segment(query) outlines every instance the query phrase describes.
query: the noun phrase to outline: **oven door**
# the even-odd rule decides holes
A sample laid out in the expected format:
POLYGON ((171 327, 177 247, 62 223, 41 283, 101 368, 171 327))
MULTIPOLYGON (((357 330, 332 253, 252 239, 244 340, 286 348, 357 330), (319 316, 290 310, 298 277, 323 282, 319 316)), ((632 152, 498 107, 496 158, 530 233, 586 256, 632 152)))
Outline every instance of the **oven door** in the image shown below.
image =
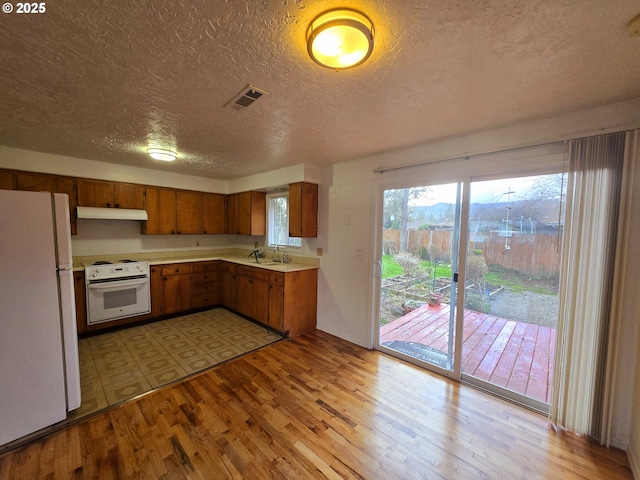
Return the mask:
POLYGON ((91 283, 87 284, 87 316, 89 325, 137 315, 145 314, 150 312, 150 289, 149 276, 144 278, 120 279, 91 283))

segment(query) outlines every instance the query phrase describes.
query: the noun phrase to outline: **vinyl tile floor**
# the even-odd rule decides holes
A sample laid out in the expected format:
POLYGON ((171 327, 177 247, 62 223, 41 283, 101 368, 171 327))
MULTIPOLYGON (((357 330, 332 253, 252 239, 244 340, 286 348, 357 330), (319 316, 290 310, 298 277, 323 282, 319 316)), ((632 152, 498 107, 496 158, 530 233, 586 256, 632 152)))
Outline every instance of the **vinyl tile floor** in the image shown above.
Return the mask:
POLYGON ((281 339, 282 337, 223 308, 210 310, 86 338, 79 340, 80 375, 82 403, 80 408, 70 413, 67 421, 75 420, 193 374, 281 339))

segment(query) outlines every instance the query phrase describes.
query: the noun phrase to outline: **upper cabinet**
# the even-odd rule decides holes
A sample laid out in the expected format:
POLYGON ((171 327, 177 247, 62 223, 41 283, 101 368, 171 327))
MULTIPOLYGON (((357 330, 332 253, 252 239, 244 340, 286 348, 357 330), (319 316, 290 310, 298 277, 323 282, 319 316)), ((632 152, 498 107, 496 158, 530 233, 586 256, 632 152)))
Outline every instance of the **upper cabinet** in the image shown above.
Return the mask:
POLYGON ((266 231, 266 196, 265 192, 252 191, 228 195, 227 203, 227 233, 246 235, 265 235, 266 231))
POLYGON ((319 185, 303 182, 289 184, 289 237, 301 237, 308 238, 317 237, 318 186, 319 185))
POLYGON ((71 234, 77 234, 75 216, 76 198, 74 180, 73 178, 55 175, 39 174, 35 174, 23 172, 17 172, 15 178, 17 190, 36 191, 45 191, 53 193, 64 193, 68 195, 69 199, 70 216, 71 220, 71 234))
POLYGON ((13 176, 12 172, 0 171, 0 189, 5 190, 12 190, 13 188, 13 176))
POLYGON ((208 234, 222 234, 226 233, 226 196, 222 194, 208 193, 202 193, 202 223, 203 233, 208 234))
POLYGON ((148 218, 142 228, 142 234, 162 234, 166 235, 175 234, 187 235, 192 234, 208 234, 225 233, 226 205, 225 195, 184 190, 176 190, 165 188, 146 187, 146 207, 148 218))
POLYGON ((144 209, 144 187, 139 185, 78 179, 77 184, 78 206, 96 207, 139 209, 144 209))
POLYGON ((199 192, 177 190, 176 194, 177 202, 177 234, 203 234, 202 219, 202 194, 199 192))
POLYGON ((161 188, 146 188, 145 200, 148 217, 147 221, 142 223, 142 234, 176 234, 176 229, 177 209, 176 194, 176 190, 161 188))

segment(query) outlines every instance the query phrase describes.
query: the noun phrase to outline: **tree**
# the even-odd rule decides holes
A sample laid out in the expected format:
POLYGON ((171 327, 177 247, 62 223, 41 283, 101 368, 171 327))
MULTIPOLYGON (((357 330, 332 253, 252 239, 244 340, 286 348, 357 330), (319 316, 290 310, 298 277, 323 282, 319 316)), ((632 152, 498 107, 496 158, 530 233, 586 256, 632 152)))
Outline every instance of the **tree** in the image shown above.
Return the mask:
POLYGON ((399 251, 408 251, 408 224, 416 214, 409 204, 411 200, 419 198, 429 191, 429 187, 417 187, 413 188, 384 190, 384 203, 383 224, 384 228, 398 229, 400 232, 399 251))

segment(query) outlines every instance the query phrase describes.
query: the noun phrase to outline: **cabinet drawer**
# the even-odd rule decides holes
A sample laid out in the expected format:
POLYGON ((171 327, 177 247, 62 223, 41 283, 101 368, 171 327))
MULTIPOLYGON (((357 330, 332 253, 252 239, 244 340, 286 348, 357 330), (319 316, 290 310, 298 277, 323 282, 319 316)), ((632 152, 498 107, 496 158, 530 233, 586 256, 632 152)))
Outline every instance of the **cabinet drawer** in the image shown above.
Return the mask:
POLYGON ((219 303, 219 295, 215 292, 205 292, 193 296, 192 303, 193 308, 197 308, 215 305, 219 303))
POLYGON ((208 272, 203 272, 193 273, 192 276, 192 281, 195 282, 206 282, 217 281, 218 279, 218 272, 216 271, 210 271, 208 272))
POLYGON ((192 265, 187 263, 186 264, 182 264, 166 265, 162 267, 162 276, 166 276, 184 274, 190 274, 192 271, 192 265))
POLYGON ((200 262, 194 263, 192 264, 194 273, 203 272, 214 272, 218 271, 218 262, 214 261, 210 261, 212 262, 200 262))
POLYGON ((236 274, 246 276, 258 281, 269 282, 269 271, 261 268, 240 266, 236 266, 236 274))
POLYGON ((236 272, 236 265, 228 262, 222 262, 219 266, 219 271, 223 272, 234 273, 236 272))
POLYGON ((202 283, 194 283, 192 287, 192 291, 194 295, 210 292, 216 292, 218 289, 218 282, 204 282, 202 283))
POLYGON ((269 283, 278 285, 283 286, 284 284, 284 274, 282 273, 270 273, 269 278, 269 283))

